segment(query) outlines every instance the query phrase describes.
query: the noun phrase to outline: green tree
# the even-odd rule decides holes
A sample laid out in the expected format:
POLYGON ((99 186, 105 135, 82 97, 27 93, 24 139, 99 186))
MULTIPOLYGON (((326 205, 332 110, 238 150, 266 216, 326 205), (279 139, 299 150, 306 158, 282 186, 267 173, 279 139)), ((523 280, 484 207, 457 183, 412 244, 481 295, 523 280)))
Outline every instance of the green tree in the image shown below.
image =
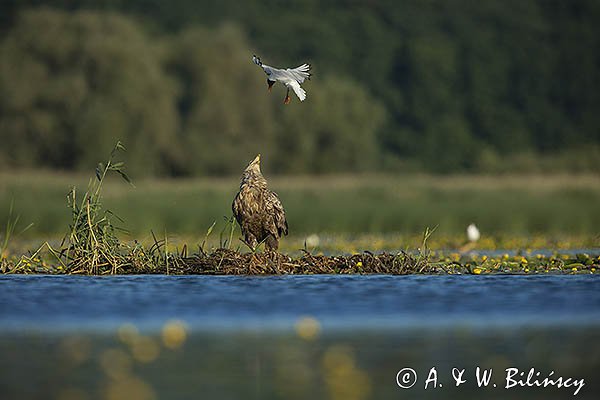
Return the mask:
POLYGON ((278 145, 277 165, 280 170, 292 172, 309 172, 318 173, 336 171, 360 171, 373 170, 378 164, 377 132, 386 122, 387 114, 383 105, 369 94, 366 89, 350 79, 327 77, 316 77, 305 85, 308 90, 308 97, 305 102, 281 109, 282 127, 277 137, 278 145))
MULTIPOLYGON (((86 117, 85 129, 129 132, 135 148, 148 148, 147 154, 157 165, 155 169, 175 173, 229 173, 240 159, 259 150, 281 154, 283 149, 311 148, 315 133, 311 130, 289 141, 281 131, 293 129, 284 115, 302 111, 295 109, 281 111, 278 100, 248 95, 253 101, 236 98, 235 93, 264 89, 246 58, 254 51, 276 66, 288 66, 307 61, 315 66, 316 79, 336 76, 341 81, 351 80, 385 108, 385 122, 377 125, 376 150, 387 168, 400 169, 409 165, 431 170, 496 168, 496 160, 514 156, 531 160, 524 168, 534 168, 537 160, 570 157, 582 168, 582 159, 574 156, 578 150, 600 145, 600 94, 599 90, 600 2, 594 0, 474 1, 468 0, 395 0, 321 2, 314 0, 256 2, 189 0, 173 2, 141 0, 11 0, 0 2, 0 31, 3 41, 0 65, 0 135, 22 133, 7 144, 21 146, 20 151, 0 151, 0 162, 24 165, 43 163, 40 152, 55 165, 69 168, 80 150, 68 146, 80 128, 63 109, 75 110, 78 115, 116 115, 112 119, 86 117), (146 94, 142 97, 165 103, 158 107, 148 100, 141 108, 151 105, 151 117, 143 119, 153 131, 162 108, 171 108, 172 118, 162 118, 160 129, 169 144, 166 148, 151 143, 131 121, 130 115, 146 115, 137 109, 129 110, 117 104, 114 87, 103 91, 93 88, 94 101, 88 102, 91 69, 77 77, 80 65, 64 57, 64 50, 90 38, 85 28, 77 35, 51 21, 58 19, 48 11, 21 12, 40 3, 68 11, 58 13, 63 25, 91 14, 102 19, 119 19, 110 10, 128 17, 119 18, 137 34, 116 29, 119 44, 125 53, 113 58, 118 49, 107 50, 103 57, 119 70, 130 53, 157 72, 140 77, 133 93, 139 93, 145 84, 158 89, 158 95, 146 94), (444 168, 436 162, 437 143, 474 145, 482 160, 473 164, 471 154, 458 145, 444 168), (38 20, 34 26, 25 28, 23 14, 48 13, 48 21, 38 20), (55 105, 57 92, 68 93, 70 100, 55 105), (174 100, 170 82, 177 82, 178 91, 174 100), (43 98, 35 82, 41 82, 47 93, 43 98), (211 63, 220 64, 229 75, 221 74, 211 63), (166 74, 159 70, 163 52, 166 74), (190 157, 187 150, 196 149, 199 153, 190 157)), ((303 157, 276 161, 282 171, 337 170, 347 168, 344 164, 315 165, 313 152, 305 151, 303 157)), ((129 77, 116 85, 128 92, 129 77)), ((588 168, 597 168, 598 163, 590 162, 588 168)), ((318 94, 309 89, 309 99, 318 94)))
POLYGON ((165 172, 164 166, 170 160, 176 159, 178 148, 174 143, 177 117, 173 99, 175 94, 174 86, 162 73, 159 55, 156 49, 133 21, 115 14, 82 11, 73 14, 49 9, 38 9, 23 12, 10 32, 0 46, 0 129, 3 145, 1 150, 8 163, 23 166, 39 166, 88 169, 97 162, 98 155, 109 151, 118 138, 128 145, 128 164, 135 174, 151 174, 165 172))
POLYGON ((181 173, 216 174, 236 173, 259 152, 276 153, 272 140, 276 129, 272 100, 266 94, 266 77, 251 61, 251 47, 242 31, 234 25, 225 25, 213 30, 201 28, 191 28, 180 33, 168 41, 169 52, 165 62, 166 69, 179 84, 177 102, 180 119, 179 137, 185 148, 185 155, 181 173))

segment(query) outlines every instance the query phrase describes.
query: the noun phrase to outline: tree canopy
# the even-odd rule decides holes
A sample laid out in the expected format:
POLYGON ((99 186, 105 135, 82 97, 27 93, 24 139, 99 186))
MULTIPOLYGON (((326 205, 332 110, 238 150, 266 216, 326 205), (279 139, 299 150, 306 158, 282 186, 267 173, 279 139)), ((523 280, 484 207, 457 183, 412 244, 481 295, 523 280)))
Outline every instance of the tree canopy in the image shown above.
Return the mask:
POLYGON ((185 175, 237 173, 257 152, 278 172, 317 173, 346 171, 422 169, 436 172, 549 168, 565 170, 598 168, 597 157, 600 146, 600 24, 600 3, 592 0, 560 1, 386 1, 275 1, 257 2, 181 0, 173 3, 154 0, 21 0, 0 4, 0 132, 0 165, 23 167, 90 168, 101 149, 109 149, 118 138, 126 144, 133 173, 185 175), (249 61, 254 52, 272 66, 292 67, 307 61, 314 66, 315 79, 305 84, 309 99, 282 106, 283 88, 276 86, 269 97, 263 73, 249 61))

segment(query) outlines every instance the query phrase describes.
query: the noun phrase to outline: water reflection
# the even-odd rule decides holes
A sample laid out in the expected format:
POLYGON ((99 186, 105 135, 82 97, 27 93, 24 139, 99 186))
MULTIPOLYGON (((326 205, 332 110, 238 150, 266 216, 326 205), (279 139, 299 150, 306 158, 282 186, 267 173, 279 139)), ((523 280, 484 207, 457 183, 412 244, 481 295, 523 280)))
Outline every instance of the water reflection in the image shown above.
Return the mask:
POLYGON ((312 340, 306 340, 295 333, 192 333, 174 350, 161 340, 162 332, 144 336, 158 351, 152 350, 153 358, 136 357, 134 347, 122 341, 118 331, 110 335, 87 334, 39 335, 4 335, 0 340, 0 381, 5 399, 42 398, 73 399, 182 399, 195 398, 294 399, 319 398, 332 399, 429 398, 533 398, 558 399, 572 396, 572 391, 554 387, 547 388, 523 387, 508 391, 503 388, 478 388, 474 378, 476 366, 493 370, 499 385, 503 383, 502 376, 507 368, 518 368, 524 371, 534 368, 546 377, 551 370, 558 375, 584 379, 586 383, 577 398, 596 398, 600 391, 594 375, 600 366, 600 326, 590 326, 587 330, 572 328, 531 328, 476 330, 461 328, 449 329, 401 330, 385 333, 369 331, 323 334, 312 340), (418 381, 411 389, 401 390, 394 381, 398 371, 407 367, 414 369, 418 375, 418 381), (424 383, 432 366, 436 368, 441 388, 425 391, 424 383), (466 383, 456 388, 450 371, 454 368, 465 369, 466 383))

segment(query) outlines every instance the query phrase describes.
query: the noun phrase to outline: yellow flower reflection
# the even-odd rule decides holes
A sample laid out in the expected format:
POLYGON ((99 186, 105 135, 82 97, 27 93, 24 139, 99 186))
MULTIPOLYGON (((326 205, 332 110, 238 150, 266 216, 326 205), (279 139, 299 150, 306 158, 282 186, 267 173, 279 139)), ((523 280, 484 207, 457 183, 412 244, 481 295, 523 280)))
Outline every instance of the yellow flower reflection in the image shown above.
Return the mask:
POLYGON ((295 327, 296 332, 299 337, 305 340, 315 340, 318 336, 320 332, 320 324, 315 318, 311 317, 302 317, 296 322, 295 327))
POLYGON ((167 322, 164 326, 162 330, 162 339, 164 346, 172 350, 180 348, 185 342, 187 338, 187 330, 186 326, 182 321, 178 320, 172 320, 167 322))

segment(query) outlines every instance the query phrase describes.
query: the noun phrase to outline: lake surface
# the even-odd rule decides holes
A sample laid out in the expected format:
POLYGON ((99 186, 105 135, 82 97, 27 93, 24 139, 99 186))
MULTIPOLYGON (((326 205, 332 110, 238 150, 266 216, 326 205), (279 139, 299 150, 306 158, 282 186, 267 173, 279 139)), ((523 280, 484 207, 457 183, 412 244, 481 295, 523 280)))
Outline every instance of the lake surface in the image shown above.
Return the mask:
POLYGON ((192 399, 361 399, 412 398, 559 399, 573 397, 574 388, 504 387, 506 369, 517 368, 526 375, 532 367, 542 379, 550 374, 586 381, 576 397, 582 399, 599 399, 600 385, 596 376, 600 366, 600 277, 596 275, 556 276, 221 276, 18 276, 0 275, 0 399, 192 399), (403 368, 412 368, 419 377, 411 389, 400 389, 395 378, 403 368), (496 388, 478 386, 474 376, 477 366, 493 370, 496 388), (425 389, 424 383, 434 366, 443 387, 425 389), (451 370, 464 369, 467 382, 456 388, 451 370))
POLYGON ((481 327, 491 325, 514 326, 519 325, 600 323, 600 276, 356 276, 228 276, 112 276, 102 277, 72 276, 0 276, 0 330, 17 329, 61 330, 76 329, 111 330, 128 321, 143 329, 159 329, 167 319, 182 319, 193 330, 216 329, 290 329, 301 316, 309 316, 318 319, 324 329, 367 329, 371 330, 465 324, 481 327))

